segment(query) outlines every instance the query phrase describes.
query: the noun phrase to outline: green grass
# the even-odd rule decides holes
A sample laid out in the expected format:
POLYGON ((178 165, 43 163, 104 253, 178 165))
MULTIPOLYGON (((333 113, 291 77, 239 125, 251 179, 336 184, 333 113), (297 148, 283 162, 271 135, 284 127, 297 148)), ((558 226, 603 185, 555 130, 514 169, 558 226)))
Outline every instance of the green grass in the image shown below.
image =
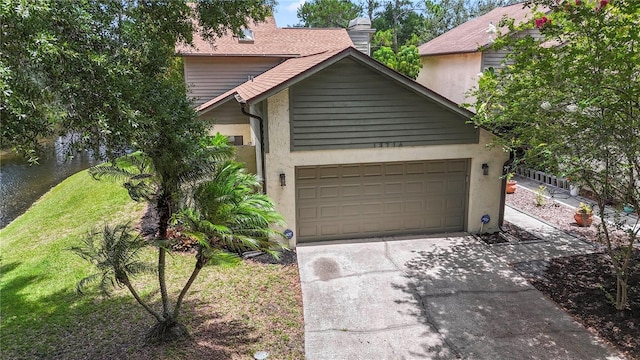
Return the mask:
MULTIPOLYGON (((131 221, 135 224, 145 209, 143 205, 131 201, 124 189, 108 180, 95 181, 84 171, 69 178, 46 194, 24 214, 0 231, 0 349, 2 358, 23 359, 29 358, 102 359, 122 358, 143 359, 189 359, 193 358, 246 359, 256 350, 270 350, 270 358, 287 359, 303 358, 303 328, 301 298, 297 266, 262 265, 250 262, 228 269, 210 267, 203 270, 185 301, 182 320, 192 333, 192 338, 181 342, 158 346, 147 346, 143 340, 144 333, 155 321, 134 301, 125 289, 118 290, 109 298, 100 297, 95 290, 82 297, 75 293, 77 281, 91 273, 92 267, 67 249, 76 245, 87 231, 105 224, 131 221)), ((167 259, 170 296, 174 299, 189 275, 194 263, 192 255, 175 253, 167 259)), ((142 296, 158 308, 157 282, 153 275, 146 275, 135 280, 142 296)), ((147 262, 154 262, 156 254, 152 247, 142 255, 147 262)))

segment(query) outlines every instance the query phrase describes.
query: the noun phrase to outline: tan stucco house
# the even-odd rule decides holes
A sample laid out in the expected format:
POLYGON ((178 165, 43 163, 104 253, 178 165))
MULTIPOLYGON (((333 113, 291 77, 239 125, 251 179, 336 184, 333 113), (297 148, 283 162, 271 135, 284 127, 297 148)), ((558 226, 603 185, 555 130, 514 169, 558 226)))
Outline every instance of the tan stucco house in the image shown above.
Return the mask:
POLYGON ((197 96, 198 112, 201 119, 215 122, 214 130, 230 136, 242 136, 242 146, 254 150, 251 162, 263 180, 266 193, 273 198, 293 234, 289 245, 326 240, 465 231, 497 231, 500 209, 502 165, 509 156, 498 149, 488 150, 485 146, 492 135, 467 123, 471 113, 414 81, 388 68, 355 48, 345 29, 279 29, 270 21, 253 29, 251 42, 231 37, 218 40, 215 47, 202 43, 198 49, 179 48, 185 59, 185 74, 193 95, 197 96), (227 89, 210 89, 213 77, 234 77, 227 89), (491 221, 482 227, 482 215, 489 215, 491 221))
MULTIPOLYGON (((533 9, 524 2, 511 5, 494 9, 486 14, 471 20, 418 47, 423 66, 416 81, 458 104, 471 103, 473 99, 467 98, 466 93, 476 85, 480 74, 483 70, 490 67, 499 68, 507 53, 506 51, 498 51, 487 48, 499 33, 508 33, 507 27, 500 27, 500 22, 504 17, 514 19, 516 25, 533 19, 533 9)), ((527 34, 535 35, 540 33, 536 29, 528 30, 527 34)))

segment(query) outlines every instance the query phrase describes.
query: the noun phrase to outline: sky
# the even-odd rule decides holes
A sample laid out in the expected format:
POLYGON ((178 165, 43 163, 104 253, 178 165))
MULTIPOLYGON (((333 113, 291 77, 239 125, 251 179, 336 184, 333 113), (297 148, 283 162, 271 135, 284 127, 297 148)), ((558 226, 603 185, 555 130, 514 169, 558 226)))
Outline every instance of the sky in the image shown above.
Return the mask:
POLYGON ((306 0, 278 0, 278 4, 274 14, 278 27, 283 27, 292 26, 300 22, 299 21, 296 14, 298 7, 302 5, 306 0))

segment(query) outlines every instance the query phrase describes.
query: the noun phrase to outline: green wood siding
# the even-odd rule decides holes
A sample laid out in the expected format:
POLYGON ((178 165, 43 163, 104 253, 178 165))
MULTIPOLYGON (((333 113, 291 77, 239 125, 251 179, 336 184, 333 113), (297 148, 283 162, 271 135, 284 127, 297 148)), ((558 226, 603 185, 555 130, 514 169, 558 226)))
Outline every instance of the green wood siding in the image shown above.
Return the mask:
POLYGON ((438 104, 425 96, 417 94, 389 78, 350 59, 344 59, 295 85, 290 90, 290 102, 292 150, 348 149, 359 148, 392 147, 474 143, 479 142, 479 132, 474 126, 466 123, 466 118, 438 104))

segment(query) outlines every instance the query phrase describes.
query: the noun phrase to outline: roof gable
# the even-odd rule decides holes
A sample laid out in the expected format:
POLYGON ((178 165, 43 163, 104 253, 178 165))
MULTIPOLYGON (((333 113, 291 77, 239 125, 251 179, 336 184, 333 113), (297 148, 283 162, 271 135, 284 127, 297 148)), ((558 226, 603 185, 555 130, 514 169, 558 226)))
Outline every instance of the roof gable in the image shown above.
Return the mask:
MULTIPOLYGON (((503 17, 514 18, 516 26, 532 18, 533 8, 527 3, 519 3, 494 9, 486 14, 466 22, 451 30, 433 39, 419 47, 420 56, 474 52, 479 51, 479 48, 489 45, 491 40, 492 35, 488 31, 490 23, 497 26, 500 21, 503 17)), ((503 34, 509 32, 506 27, 498 28, 503 34)))
POLYGON ((426 97, 408 88, 403 84, 369 66, 365 66, 352 58, 346 57, 289 87, 289 110, 293 150, 345 149, 368 148, 375 146, 414 146, 477 143, 479 133, 477 128, 467 123, 468 118, 439 104, 430 97, 426 97))
POLYGON ((289 59, 275 67, 227 92, 201 105, 197 110, 201 115, 233 98, 240 103, 255 104, 311 76, 345 58, 349 58, 370 69, 396 82, 407 89, 419 95, 427 97, 431 100, 465 117, 472 117, 472 113, 459 107, 458 105, 407 77, 389 68, 383 64, 351 47, 345 49, 328 51, 303 57, 289 59))

